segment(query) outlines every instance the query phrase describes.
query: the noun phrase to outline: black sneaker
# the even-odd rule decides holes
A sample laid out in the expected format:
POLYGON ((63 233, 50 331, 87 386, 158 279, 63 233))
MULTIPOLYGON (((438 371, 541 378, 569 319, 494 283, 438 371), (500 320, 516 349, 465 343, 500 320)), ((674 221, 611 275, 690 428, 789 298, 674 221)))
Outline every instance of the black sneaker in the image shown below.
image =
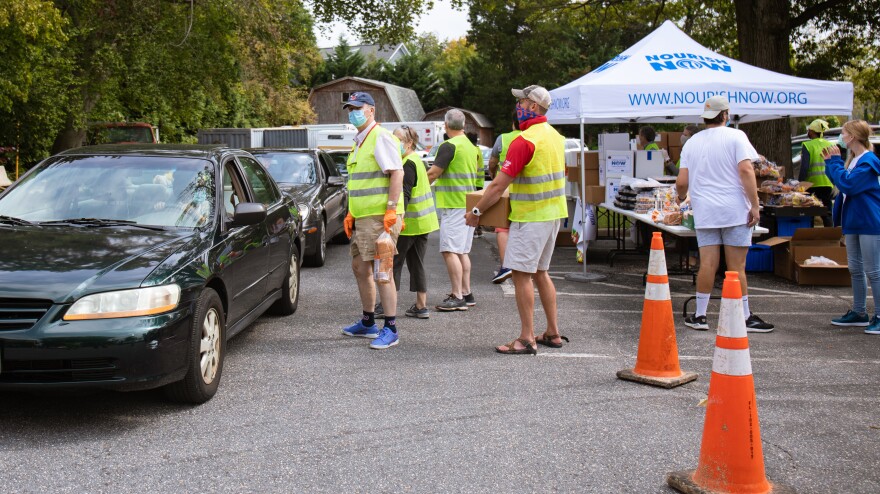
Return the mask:
POLYGON ((429 319, 429 311, 426 307, 419 309, 415 303, 410 308, 405 311, 405 316, 410 317, 425 319, 429 319))
POLYGON ((453 294, 449 294, 448 296, 441 304, 436 306, 437 311, 467 311, 468 309, 467 303, 466 303, 464 298, 456 298, 453 294))
POLYGON ((471 293, 463 295, 464 302, 465 301, 467 306, 472 307, 476 305, 475 296, 471 293))
POLYGON ((382 302, 378 303, 377 303, 374 309, 374 318, 377 319, 384 319, 385 315, 383 307, 381 303, 382 302))
POLYGON ((772 332, 775 326, 771 324, 765 322, 756 315, 751 312, 746 321, 747 332, 764 333, 772 332))
POLYGON ((693 329, 698 330, 705 331, 709 329, 706 316, 689 315, 685 317, 685 325, 693 329))

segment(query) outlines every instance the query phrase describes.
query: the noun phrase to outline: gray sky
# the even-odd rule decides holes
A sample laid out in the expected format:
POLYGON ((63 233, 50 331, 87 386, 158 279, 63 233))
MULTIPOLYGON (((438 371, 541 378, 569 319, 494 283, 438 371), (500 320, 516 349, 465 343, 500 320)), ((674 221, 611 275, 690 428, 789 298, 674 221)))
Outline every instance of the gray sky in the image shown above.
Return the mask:
MULTIPOLYGON (((467 11, 456 11, 446 2, 435 2, 434 8, 420 19, 415 29, 416 33, 434 32, 440 39, 455 39, 465 36, 469 26, 467 18, 467 11)), ((345 25, 337 22, 329 25, 327 30, 324 34, 316 26, 315 31, 318 47, 322 48, 336 46, 339 33, 347 33, 346 38, 350 44, 360 44, 360 39, 353 39, 345 25)))

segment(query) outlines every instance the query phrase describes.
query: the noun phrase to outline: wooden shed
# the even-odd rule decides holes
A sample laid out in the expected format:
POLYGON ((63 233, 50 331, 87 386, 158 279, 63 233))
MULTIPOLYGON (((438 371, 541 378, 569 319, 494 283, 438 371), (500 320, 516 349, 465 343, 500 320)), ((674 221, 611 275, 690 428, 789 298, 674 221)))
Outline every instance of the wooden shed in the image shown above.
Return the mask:
POLYGON ((384 82, 356 77, 343 77, 313 88, 309 96, 309 103, 314 109, 318 117, 317 124, 343 123, 348 122, 348 116, 342 105, 352 92, 368 92, 376 102, 376 121, 383 122, 410 121, 422 121, 425 114, 417 95, 415 91, 384 82))
POLYGON ((478 144, 490 147, 494 146, 494 127, 487 117, 479 113, 460 108, 450 107, 446 107, 426 113, 423 119, 425 121, 444 121, 445 115, 449 110, 458 109, 464 113, 465 117, 465 133, 475 133, 478 137, 478 144))

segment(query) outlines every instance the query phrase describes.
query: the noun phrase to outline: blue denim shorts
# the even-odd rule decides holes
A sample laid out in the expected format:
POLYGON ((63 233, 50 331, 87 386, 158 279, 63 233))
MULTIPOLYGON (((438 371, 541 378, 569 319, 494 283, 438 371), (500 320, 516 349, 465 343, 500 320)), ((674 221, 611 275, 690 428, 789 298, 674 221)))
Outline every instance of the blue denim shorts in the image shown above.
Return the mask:
POLYGON ((722 228, 696 228, 696 235, 699 248, 714 245, 724 245, 738 247, 749 247, 752 243, 752 238, 753 228, 745 224, 722 228))

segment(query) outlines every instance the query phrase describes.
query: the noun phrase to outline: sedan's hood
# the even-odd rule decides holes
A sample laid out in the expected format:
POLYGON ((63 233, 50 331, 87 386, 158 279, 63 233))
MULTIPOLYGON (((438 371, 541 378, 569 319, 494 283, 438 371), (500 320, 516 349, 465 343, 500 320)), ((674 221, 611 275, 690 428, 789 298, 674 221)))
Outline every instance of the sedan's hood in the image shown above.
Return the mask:
POLYGON ((303 184, 281 183, 279 185, 283 192, 284 192, 292 197, 299 202, 308 203, 309 200, 316 195, 319 188, 318 184, 303 184))
POLYGON ((132 228, 47 227, 17 227, 13 229, 0 228, 0 298, 31 298, 50 299, 57 303, 72 301, 85 293, 138 287, 147 276, 167 257, 185 245, 197 234, 184 230, 154 231, 132 228))

